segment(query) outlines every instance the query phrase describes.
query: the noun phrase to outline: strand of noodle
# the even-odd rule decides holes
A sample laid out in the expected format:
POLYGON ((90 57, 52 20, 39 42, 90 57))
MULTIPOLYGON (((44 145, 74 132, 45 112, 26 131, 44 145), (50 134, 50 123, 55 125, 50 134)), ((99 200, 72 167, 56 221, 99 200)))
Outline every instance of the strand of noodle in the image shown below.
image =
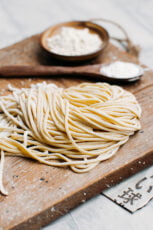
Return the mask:
POLYGON ((8 193, 5 189, 3 183, 3 175, 4 161, 4 153, 1 149, 1 155, 0 170, 0 192, 4 195, 8 195, 8 193))

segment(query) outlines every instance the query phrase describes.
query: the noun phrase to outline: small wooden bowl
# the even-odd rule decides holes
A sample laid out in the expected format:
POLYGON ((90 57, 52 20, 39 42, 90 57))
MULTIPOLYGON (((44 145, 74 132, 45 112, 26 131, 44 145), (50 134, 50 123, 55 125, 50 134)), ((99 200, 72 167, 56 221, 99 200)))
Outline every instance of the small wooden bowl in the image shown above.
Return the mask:
POLYGON ((101 54, 104 49, 107 45, 109 40, 109 35, 107 31, 101 26, 93 23, 89 21, 69 21, 71 22, 67 22, 61 23, 51 27, 44 32, 41 37, 40 41, 41 45, 45 50, 49 52, 51 56, 57 59, 63 60, 66 61, 83 61, 92 59, 96 57, 100 54, 101 54), (47 39, 48 38, 56 34, 60 31, 62 27, 71 27, 75 28, 80 29, 88 28, 91 33, 95 33, 98 34, 102 41, 102 44, 100 48, 94 52, 88 54, 82 55, 72 56, 62 55, 55 53, 50 50, 48 46, 47 39))

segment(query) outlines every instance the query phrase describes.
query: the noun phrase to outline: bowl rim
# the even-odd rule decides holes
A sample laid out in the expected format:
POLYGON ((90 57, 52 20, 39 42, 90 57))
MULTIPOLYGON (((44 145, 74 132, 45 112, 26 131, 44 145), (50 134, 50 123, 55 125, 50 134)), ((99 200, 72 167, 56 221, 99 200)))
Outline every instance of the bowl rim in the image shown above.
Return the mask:
POLYGON ((105 49, 109 42, 109 34, 107 30, 102 26, 98 24, 94 23, 90 21, 79 21, 73 20, 75 21, 68 21, 56 24, 52 26, 51 26, 42 33, 40 37, 40 43, 43 49, 44 49, 53 57, 57 59, 68 61, 80 61, 92 59, 96 57, 101 54, 104 49, 105 49), (81 55, 62 55, 51 51, 47 45, 46 38, 50 36, 47 36, 50 32, 58 30, 63 27, 77 27, 88 28, 95 31, 95 33, 99 35, 102 41, 102 43, 101 47, 97 50, 93 52, 87 54, 81 55))

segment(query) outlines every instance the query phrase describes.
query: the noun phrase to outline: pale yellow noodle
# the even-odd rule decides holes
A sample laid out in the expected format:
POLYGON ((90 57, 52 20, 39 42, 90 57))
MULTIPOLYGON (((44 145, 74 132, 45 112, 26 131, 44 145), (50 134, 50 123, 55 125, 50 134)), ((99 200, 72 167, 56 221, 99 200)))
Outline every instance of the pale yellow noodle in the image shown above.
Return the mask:
POLYGON ((120 146, 124 144, 134 132, 140 129, 140 123, 141 109, 134 95, 118 86, 113 86, 106 83, 85 83, 72 87, 66 89, 60 88, 52 84, 41 83, 41 84, 32 85, 31 88, 23 89, 18 89, 12 88, 13 94, 0 97, 0 145, 1 153, 0 182, 0 189, 3 194, 7 194, 2 183, 2 177, 4 162, 4 150, 6 155, 18 155, 33 158, 45 164, 62 167, 69 166, 75 172, 79 173, 89 171, 102 161, 111 157, 116 153, 120 146))

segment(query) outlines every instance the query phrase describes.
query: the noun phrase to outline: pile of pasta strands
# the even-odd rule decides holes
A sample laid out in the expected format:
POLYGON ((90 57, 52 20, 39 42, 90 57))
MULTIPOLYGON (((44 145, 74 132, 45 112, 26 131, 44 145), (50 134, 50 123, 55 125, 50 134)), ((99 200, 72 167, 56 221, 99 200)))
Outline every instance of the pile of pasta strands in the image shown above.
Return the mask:
POLYGON ((40 83, 42 84, 31 85, 31 87, 20 89, 12 88, 12 94, 0 97, 0 142, 1 158, 0 189, 3 194, 7 194, 2 183, 2 175, 4 160, 4 155, 22 156, 34 159, 47 165, 63 167, 68 166, 76 173, 81 173, 89 171, 102 161, 108 159, 114 155, 122 144, 128 141, 130 135, 133 135, 135 131, 140 130, 140 124, 141 108, 133 94, 116 85, 110 85, 106 83, 85 83, 72 87, 64 89, 52 84, 40 83))

